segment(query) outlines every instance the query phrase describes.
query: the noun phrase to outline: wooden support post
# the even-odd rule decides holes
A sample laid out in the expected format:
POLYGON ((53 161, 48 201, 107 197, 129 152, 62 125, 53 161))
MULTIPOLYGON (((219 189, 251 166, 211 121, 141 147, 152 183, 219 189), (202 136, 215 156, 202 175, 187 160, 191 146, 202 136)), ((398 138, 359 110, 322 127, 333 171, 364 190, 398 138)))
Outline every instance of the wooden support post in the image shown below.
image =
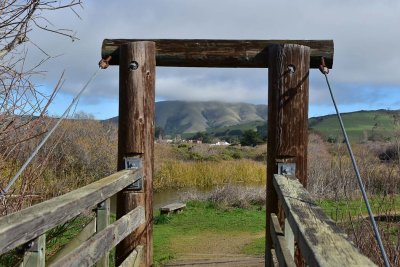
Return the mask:
POLYGON ((154 136, 155 98, 155 43, 150 41, 139 41, 125 44, 120 47, 119 70, 120 79, 119 98, 119 118, 118 151, 118 170, 125 169, 124 157, 139 156, 143 161, 144 182, 142 191, 134 191, 127 188, 117 194, 117 219, 121 217, 138 206, 145 206, 145 224, 138 229, 122 241, 116 248, 116 264, 120 265, 133 250, 138 245, 144 245, 144 266, 152 266, 152 219, 153 215, 152 200, 152 180, 154 165, 153 166, 154 136))
POLYGON ((271 263, 271 256, 270 252, 272 245, 270 231, 271 213, 278 214, 278 201, 276 192, 273 186, 273 175, 278 173, 277 163, 295 163, 295 175, 305 187, 307 183, 307 147, 308 137, 307 133, 308 127, 308 85, 310 61, 310 48, 306 46, 291 44, 281 44, 269 46, 268 95, 268 140, 267 163, 267 199, 266 214, 267 218, 266 245, 266 264, 271 263))
POLYGON ((83 243, 86 241, 96 233, 96 220, 95 218, 87 224, 76 236, 59 250, 58 250, 56 254, 50 257, 46 262, 47 266, 50 266, 64 257, 73 251, 83 243))
POLYGON ((30 243, 30 248, 25 252, 23 260, 21 264, 21 267, 44 267, 45 265, 45 258, 46 250, 45 252, 46 244, 46 237, 44 233, 43 235, 42 235, 38 237, 30 243))
MULTIPOLYGON (((96 211, 96 232, 99 232, 106 228, 109 224, 110 216, 110 199, 107 199, 101 203, 98 204, 96 211)), ((109 265, 109 254, 108 252, 96 263, 96 267, 108 267, 109 265)))

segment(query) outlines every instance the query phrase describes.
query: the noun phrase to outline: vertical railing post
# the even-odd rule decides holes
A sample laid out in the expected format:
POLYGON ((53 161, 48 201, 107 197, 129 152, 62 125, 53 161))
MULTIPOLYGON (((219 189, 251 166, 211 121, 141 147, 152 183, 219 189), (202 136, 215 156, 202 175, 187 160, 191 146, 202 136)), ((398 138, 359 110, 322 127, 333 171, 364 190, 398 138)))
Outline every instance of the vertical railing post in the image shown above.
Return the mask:
POLYGON ((143 245, 145 251, 144 266, 152 266, 152 180, 154 165, 153 161, 154 141, 155 94, 155 69, 156 65, 155 56, 155 43, 148 41, 138 41, 121 45, 120 49, 119 72, 120 81, 119 96, 119 123, 118 146, 118 170, 125 169, 125 160, 129 158, 133 159, 137 158, 142 160, 143 170, 143 185, 140 189, 136 186, 129 187, 117 194, 117 219, 121 217, 139 205, 145 207, 145 224, 122 241, 116 248, 116 265, 121 264, 137 245, 143 245))
POLYGON ((273 186, 273 177, 278 171, 277 164, 288 164, 289 168, 294 166, 295 170, 295 175, 305 187, 307 180, 307 147, 308 137, 307 132, 308 128, 307 124, 308 116, 308 84, 310 60, 310 48, 305 46, 290 44, 268 46, 269 55, 268 70, 268 131, 267 166, 267 199, 266 214, 267 218, 266 245, 266 265, 269 267, 272 261, 270 250, 272 249, 272 242, 270 232, 271 213, 278 213, 278 202, 277 195, 273 186))
POLYGON ((24 256, 23 260, 21 264, 21 267, 43 267, 45 266, 46 242, 46 238, 45 233, 29 243, 29 247, 25 253, 24 256))
MULTIPOLYGON (((96 232, 99 232, 104 229, 109 225, 110 215, 110 199, 106 199, 106 200, 98 204, 96 210, 96 232)), ((96 267, 108 267, 109 265, 109 253, 107 253, 96 263, 96 267)))

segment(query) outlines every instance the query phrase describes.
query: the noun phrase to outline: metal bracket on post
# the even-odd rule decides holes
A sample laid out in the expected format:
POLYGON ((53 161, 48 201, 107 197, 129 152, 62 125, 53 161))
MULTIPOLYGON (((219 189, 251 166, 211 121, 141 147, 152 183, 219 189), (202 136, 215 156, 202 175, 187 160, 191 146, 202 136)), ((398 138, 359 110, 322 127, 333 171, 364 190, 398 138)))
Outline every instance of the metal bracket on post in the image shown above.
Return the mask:
MULTIPOLYGON (((142 158, 136 156, 134 157, 124 157, 125 167, 125 169, 141 169, 143 166, 143 162, 142 158)), ((127 189, 135 191, 139 191, 143 189, 143 175, 142 172, 138 180, 128 186, 127 189)))
POLYGON ((44 267, 45 265, 45 256, 46 238, 45 234, 44 234, 27 243, 25 249, 25 254, 22 262, 20 266, 27 267, 33 266, 44 267))
POLYGON ((106 210, 107 206, 106 208, 106 201, 108 200, 105 200, 97 204, 96 210, 106 210))
POLYGON ((287 162, 282 163, 278 162, 277 164, 278 168, 278 174, 283 175, 295 175, 296 169, 296 164, 294 163, 285 163, 287 162))

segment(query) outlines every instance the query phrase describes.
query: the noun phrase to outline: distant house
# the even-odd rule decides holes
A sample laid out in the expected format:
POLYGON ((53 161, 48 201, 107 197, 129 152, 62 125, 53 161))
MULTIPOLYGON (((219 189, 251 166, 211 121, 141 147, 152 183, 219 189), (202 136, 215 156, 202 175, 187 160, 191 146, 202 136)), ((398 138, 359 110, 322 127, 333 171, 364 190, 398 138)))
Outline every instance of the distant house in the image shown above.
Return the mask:
POLYGON ((202 144, 202 141, 200 140, 188 140, 188 143, 197 144, 202 144))
POLYGON ((209 145, 211 146, 228 146, 231 144, 225 141, 220 141, 214 144, 209 145))

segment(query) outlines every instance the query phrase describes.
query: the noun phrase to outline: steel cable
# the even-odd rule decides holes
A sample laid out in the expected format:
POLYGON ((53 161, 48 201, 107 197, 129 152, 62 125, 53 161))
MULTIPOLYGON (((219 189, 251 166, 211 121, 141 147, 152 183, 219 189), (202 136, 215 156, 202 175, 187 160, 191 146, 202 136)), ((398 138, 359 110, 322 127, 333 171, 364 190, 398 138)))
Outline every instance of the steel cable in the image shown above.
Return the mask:
POLYGON ((82 94, 88 86, 97 75, 99 71, 102 68, 98 68, 91 76, 87 82, 86 83, 73 100, 69 106, 58 120, 56 123, 34 150, 30 156, 21 167, 8 184, 0 193, 0 198, 5 196, 10 189, 17 180, 18 178, 29 164, 32 160, 37 154, 41 148, 47 141, 49 138, 54 132, 69 113, 71 109, 79 100, 82 94))
POLYGON ((372 225, 376 240, 378 244, 385 266, 386 267, 390 267, 390 266, 384 246, 379 232, 378 226, 373 215, 365 188, 364 184, 362 179, 349 141, 346 130, 344 126, 342 118, 337 106, 331 87, 329 81, 327 74, 328 72, 324 65, 325 68, 320 69, 323 74, 324 74, 329 91, 333 104, 335 108, 342 132, 345 139, 346 145, 349 152, 353 167, 355 171, 359 187, 362 193, 363 199, 367 208, 368 214, 372 225))

